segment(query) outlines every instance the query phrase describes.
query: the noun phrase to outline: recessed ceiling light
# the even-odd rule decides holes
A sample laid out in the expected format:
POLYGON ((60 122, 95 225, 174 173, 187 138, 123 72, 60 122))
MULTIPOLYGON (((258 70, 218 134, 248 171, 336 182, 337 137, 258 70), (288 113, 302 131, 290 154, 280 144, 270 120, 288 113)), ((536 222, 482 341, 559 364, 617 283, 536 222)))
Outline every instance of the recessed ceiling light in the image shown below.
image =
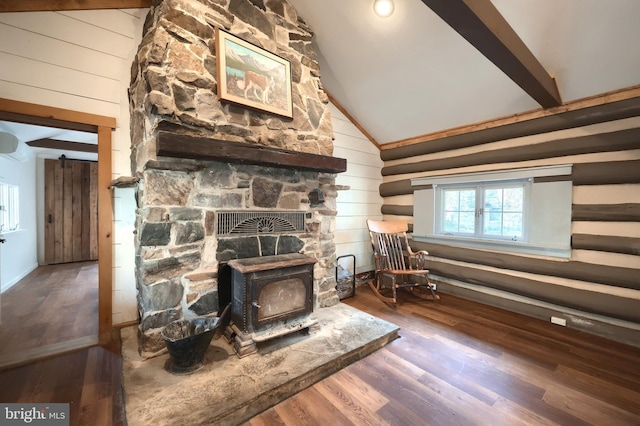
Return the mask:
POLYGON ((380 17, 384 18, 389 17, 393 13, 394 9, 394 4, 392 0, 375 0, 373 5, 375 13, 380 17))

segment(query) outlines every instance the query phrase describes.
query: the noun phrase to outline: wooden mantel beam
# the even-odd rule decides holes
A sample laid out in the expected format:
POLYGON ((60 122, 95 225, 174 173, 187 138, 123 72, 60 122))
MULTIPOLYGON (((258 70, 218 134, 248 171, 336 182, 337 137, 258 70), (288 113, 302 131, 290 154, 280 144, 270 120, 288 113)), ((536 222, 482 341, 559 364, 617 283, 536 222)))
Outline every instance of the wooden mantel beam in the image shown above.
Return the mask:
POLYGON ((158 131, 156 141, 156 152, 158 156, 210 161, 210 160, 230 163, 247 164, 290 169, 306 170, 329 173, 340 173, 346 171, 346 159, 335 157, 286 150, 252 144, 215 139, 203 136, 195 136, 163 131, 158 131))
POLYGON ((151 0, 2 0, 0 3, 0 12, 23 12, 46 11, 79 10, 106 9, 119 9, 142 8, 147 8, 151 6, 151 0))
POLYGON ((495 7, 490 0, 421 0, 431 9, 509 77, 544 108, 556 107, 562 105, 562 101, 554 79, 548 73, 495 7))

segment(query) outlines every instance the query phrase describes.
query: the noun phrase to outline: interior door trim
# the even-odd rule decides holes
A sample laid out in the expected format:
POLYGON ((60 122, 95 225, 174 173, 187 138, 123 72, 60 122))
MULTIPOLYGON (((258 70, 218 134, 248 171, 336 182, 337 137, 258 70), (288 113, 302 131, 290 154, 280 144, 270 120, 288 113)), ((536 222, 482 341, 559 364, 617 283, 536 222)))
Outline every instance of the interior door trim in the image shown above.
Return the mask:
POLYGON ((98 314, 99 328, 99 345, 106 345, 111 341, 113 296, 112 286, 113 270, 112 236, 113 232, 113 213, 110 187, 112 172, 112 132, 116 127, 116 118, 41 105, 0 98, 0 120, 8 121, 96 133, 98 137, 98 247, 99 285, 98 294, 99 310, 98 314))

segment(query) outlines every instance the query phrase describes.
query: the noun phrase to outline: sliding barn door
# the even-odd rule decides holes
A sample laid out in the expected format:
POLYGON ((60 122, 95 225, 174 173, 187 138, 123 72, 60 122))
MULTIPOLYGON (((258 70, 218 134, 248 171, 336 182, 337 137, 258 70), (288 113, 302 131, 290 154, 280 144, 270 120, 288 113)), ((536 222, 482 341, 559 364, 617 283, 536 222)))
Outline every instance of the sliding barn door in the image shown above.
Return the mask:
POLYGON ((45 160, 45 263, 52 264, 92 260, 98 259, 97 204, 97 163, 93 162, 70 160, 45 160))

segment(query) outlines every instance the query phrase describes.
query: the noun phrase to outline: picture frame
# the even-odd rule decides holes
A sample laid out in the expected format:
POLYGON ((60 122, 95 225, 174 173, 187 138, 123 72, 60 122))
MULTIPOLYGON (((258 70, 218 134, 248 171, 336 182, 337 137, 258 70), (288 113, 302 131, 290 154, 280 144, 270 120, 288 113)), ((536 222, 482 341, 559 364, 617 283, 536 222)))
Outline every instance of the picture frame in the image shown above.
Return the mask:
POLYGON ((291 75, 291 66, 289 61, 216 27, 217 83, 217 91, 218 99, 249 107, 260 111, 264 111, 288 118, 293 118, 291 75))

